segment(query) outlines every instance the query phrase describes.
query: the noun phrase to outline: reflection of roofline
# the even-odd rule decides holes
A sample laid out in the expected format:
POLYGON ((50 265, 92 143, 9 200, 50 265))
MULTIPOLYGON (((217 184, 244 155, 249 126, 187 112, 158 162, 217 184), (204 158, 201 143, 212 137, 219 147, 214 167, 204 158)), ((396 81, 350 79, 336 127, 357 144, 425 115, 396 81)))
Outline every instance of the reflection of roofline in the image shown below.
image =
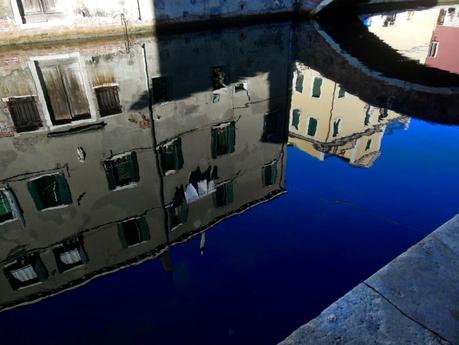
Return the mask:
MULTIPOLYGON (((87 284, 93 280, 126 268, 139 265, 145 262, 156 258, 170 248, 176 245, 186 242, 197 235, 207 231, 227 219, 237 215, 241 214, 250 209, 261 204, 268 202, 286 193, 285 189, 281 187, 259 199, 250 202, 242 206, 238 209, 216 218, 211 222, 204 226, 196 230, 183 235, 173 242, 166 245, 161 245, 150 251, 128 260, 122 263, 100 269, 100 270, 92 272, 80 278, 63 285, 58 288, 36 293, 25 297, 15 302, 5 304, 0 306, 0 312, 12 309, 20 306, 24 306, 36 303, 40 301, 70 290, 76 289, 87 284)), ((43 251, 53 246, 40 250, 43 251)))
POLYGON ((313 144, 315 149, 321 152, 326 152, 330 151, 334 147, 339 147, 344 145, 352 141, 368 136, 372 135, 378 132, 382 132, 383 128, 405 117, 406 116, 401 115, 397 117, 381 124, 376 125, 363 132, 355 133, 349 136, 340 138, 329 142, 324 142, 313 139, 309 137, 303 136, 289 131, 289 137, 300 139, 309 142, 313 144))

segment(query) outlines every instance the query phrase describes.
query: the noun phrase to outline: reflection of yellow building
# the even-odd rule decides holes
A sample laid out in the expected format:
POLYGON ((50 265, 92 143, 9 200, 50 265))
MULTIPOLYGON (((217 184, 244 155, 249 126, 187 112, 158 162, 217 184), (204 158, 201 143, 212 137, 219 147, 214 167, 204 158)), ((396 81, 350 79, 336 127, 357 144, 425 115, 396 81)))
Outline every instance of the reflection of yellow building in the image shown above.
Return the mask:
POLYGON ((381 144, 387 124, 397 121, 406 125, 409 124, 407 118, 385 109, 376 108, 368 105, 355 96, 348 93, 336 83, 323 77, 317 72, 303 65, 297 64, 294 76, 289 132, 289 139, 290 143, 312 156, 324 161, 327 154, 331 154, 343 158, 353 165, 363 167, 371 167, 373 163, 380 155, 381 144))

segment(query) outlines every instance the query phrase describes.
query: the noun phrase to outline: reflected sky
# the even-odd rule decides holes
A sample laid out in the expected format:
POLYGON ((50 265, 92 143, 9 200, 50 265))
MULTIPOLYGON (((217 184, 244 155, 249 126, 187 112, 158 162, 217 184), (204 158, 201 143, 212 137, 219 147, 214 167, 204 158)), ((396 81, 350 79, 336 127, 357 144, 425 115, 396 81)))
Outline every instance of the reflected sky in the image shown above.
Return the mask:
MULTIPOLYGON (((2 269, 0 273, 0 337, 16 344, 90 344, 94 343, 216 344, 275 344, 289 335, 291 331, 318 315, 323 309, 458 212, 459 126, 442 124, 456 121, 449 103, 436 103, 422 110, 418 105, 423 97, 443 101, 453 100, 453 92, 441 93, 442 84, 419 90, 408 82, 385 84, 380 77, 351 64, 332 44, 317 23, 275 23, 211 32, 132 39, 129 45, 115 41, 71 47, 34 47, 30 52, 16 51, 0 54, 5 63, 1 69, 0 146, 0 258, 2 269)), ((443 70, 438 81, 454 92, 454 77, 443 70)), ((430 55, 433 41, 427 36, 420 46, 430 55)))

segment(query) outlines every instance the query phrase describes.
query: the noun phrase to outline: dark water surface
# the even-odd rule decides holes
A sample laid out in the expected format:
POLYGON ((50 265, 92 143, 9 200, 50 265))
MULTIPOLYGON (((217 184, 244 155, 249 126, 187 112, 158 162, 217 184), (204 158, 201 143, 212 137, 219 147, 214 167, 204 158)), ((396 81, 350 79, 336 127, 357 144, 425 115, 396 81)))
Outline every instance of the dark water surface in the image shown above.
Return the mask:
MULTIPOLYGON (((281 23, 186 34, 64 46, 43 47, 1 53, 0 108, 0 335, 2 344, 140 344, 183 345, 276 344, 366 278, 458 213, 459 178, 458 74, 446 56, 457 52, 435 52, 436 32, 446 25, 459 40, 459 26, 447 19, 440 23, 442 7, 419 12, 364 16, 359 19, 373 36, 362 35, 355 38, 379 40, 374 45, 386 59, 371 58, 340 38, 344 52, 334 40, 331 23, 281 23), (413 71, 396 78, 385 64, 407 63, 413 71), (419 38, 399 37, 418 28, 419 38)), ((355 21, 352 30, 363 30, 355 21)))

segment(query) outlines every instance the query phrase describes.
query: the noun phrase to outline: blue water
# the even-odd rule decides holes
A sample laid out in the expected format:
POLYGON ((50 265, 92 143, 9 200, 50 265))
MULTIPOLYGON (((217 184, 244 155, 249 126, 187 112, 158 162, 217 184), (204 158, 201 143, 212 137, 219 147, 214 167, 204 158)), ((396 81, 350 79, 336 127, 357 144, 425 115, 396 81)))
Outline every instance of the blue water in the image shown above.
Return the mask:
POLYGON ((382 145, 382 154, 371 169, 358 169, 339 159, 331 157, 321 162, 294 148, 289 148, 286 182, 287 194, 222 223, 208 232, 204 256, 199 252, 199 238, 172 248, 173 272, 165 273, 158 259, 99 279, 83 287, 33 305, 0 314, 0 340, 8 339, 10 344, 135 344, 182 345, 276 344, 298 327, 317 315, 326 307, 458 212, 459 128, 436 125, 412 119, 409 129, 386 133, 382 145))

